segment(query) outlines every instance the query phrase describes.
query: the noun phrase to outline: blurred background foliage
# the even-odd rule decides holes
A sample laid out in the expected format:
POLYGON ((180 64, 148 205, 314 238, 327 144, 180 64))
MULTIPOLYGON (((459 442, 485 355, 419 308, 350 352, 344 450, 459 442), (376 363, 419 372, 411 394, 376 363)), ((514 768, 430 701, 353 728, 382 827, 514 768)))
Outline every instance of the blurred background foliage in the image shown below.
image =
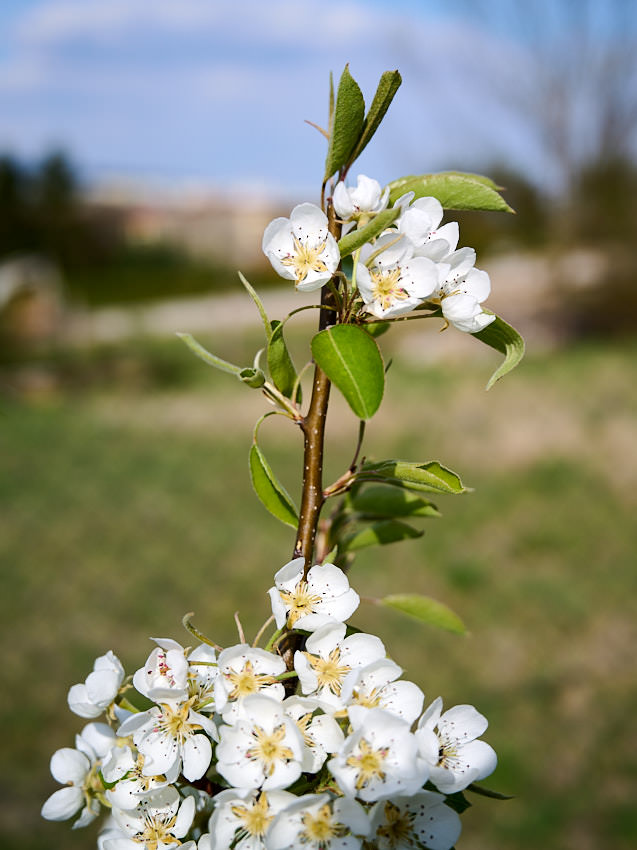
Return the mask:
MULTIPOLYGON (((459 847, 564 850, 629 849, 637 841, 636 670, 637 346, 637 210, 635 4, 609 0, 601 27, 593 0, 505 4, 459 0, 450 5, 488 26, 522 34, 532 59, 523 77, 507 73, 495 55, 482 64, 484 99, 493 98, 543 154, 544 170, 522 168, 499 155, 443 164, 493 176, 518 214, 449 213, 461 223, 461 245, 473 245, 494 283, 489 305, 526 335, 529 349, 525 362, 486 396, 482 389, 495 363, 490 352, 462 334, 402 326, 381 339, 384 355, 393 360, 386 400, 368 431, 367 455, 439 460, 457 471, 476 494, 438 500, 444 517, 430 522, 423 539, 360 554, 351 580, 364 597, 406 590, 433 595, 456 610, 471 630, 467 639, 438 632, 363 605, 355 624, 381 635, 392 655, 432 698, 474 703, 491 720, 487 738, 499 753, 500 765, 488 784, 517 798, 505 804, 482 800, 468 813, 459 847)), ((221 644, 236 640, 231 614, 239 608, 248 633, 268 615, 266 587, 292 550, 291 532, 269 517, 250 492, 247 464, 251 427, 263 409, 259 394, 205 369, 171 333, 190 330, 224 358, 248 365, 259 345, 258 319, 247 296, 237 290, 236 267, 244 270, 276 318, 302 302, 278 282, 259 254, 264 224, 293 205, 273 195, 267 202, 212 196, 196 203, 96 191, 69 149, 53 149, 39 159, 8 146, 0 156, 0 583, 0 615, 5 631, 2 769, 0 775, 2 846, 8 850, 94 847, 94 833, 40 821, 39 806, 57 786, 45 768, 54 749, 70 745, 83 722, 65 710, 68 686, 85 678, 96 656, 113 648, 131 673, 147 658, 150 635, 188 641, 179 619, 194 607, 196 624, 221 644)), ((292 493, 299 494, 299 434, 267 423, 261 431, 267 456, 292 493)), ((336 478, 351 457, 357 426, 336 395, 328 424, 328 478, 336 478)), ((426 50, 409 52, 408 33, 403 33, 401 71, 422 81, 423 104, 430 78, 426 50)), ((289 323, 289 342, 298 366, 303 363, 309 311, 289 323)), ((414 171, 414 156, 396 150, 396 174, 414 171)))

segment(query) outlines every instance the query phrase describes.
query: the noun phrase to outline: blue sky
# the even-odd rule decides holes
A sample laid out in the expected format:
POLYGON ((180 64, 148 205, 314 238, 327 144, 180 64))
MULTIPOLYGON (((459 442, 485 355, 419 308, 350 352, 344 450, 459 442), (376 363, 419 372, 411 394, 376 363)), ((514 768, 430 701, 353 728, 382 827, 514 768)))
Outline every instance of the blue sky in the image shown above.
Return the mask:
MULTIPOLYGON (((32 159, 56 144, 68 150, 89 181, 112 175, 129 175, 176 184, 189 180, 231 189, 243 186, 288 187, 292 193, 316 191, 324 155, 324 141, 303 119, 326 123, 328 73, 332 69, 337 77, 347 61, 369 102, 381 71, 399 67, 405 81, 387 121, 360 161, 360 169, 384 182, 402 174, 449 168, 468 168, 499 160, 539 172, 546 166, 530 135, 488 90, 495 56, 506 74, 523 75, 529 59, 522 39, 502 27, 483 29, 478 18, 449 12, 454 0, 303 0, 12 0, 2 0, 0 7, 0 148, 32 159)), ((493 9, 508 0, 491 0, 493 9)))

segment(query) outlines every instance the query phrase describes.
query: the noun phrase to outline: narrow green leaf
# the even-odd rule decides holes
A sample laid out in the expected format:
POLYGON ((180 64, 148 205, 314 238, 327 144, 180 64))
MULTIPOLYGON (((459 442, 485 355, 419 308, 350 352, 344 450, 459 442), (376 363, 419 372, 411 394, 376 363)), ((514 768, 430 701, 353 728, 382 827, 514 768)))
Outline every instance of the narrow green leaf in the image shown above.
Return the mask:
POLYGON ((388 483, 422 491, 460 494, 468 491, 457 474, 435 461, 419 464, 405 461, 393 460, 388 460, 382 462, 365 464, 362 471, 362 478, 368 477, 367 472, 387 479, 388 483))
POLYGON ((241 282, 254 302, 259 312, 265 329, 266 339, 269 339, 271 331, 270 328, 270 324, 263 304, 257 293, 241 272, 239 270, 238 275, 241 282))
POLYGON ((349 65, 346 65, 339 82, 334 113, 334 117, 327 154, 324 180, 326 181, 348 163, 352 152, 360 137, 363 128, 365 107, 363 96, 358 85, 349 72, 349 65))
MULTIPOLYGON (((267 349, 267 356, 268 366, 273 383, 280 392, 287 397, 291 398, 297 378, 297 374, 287 348, 283 334, 283 327, 281 321, 273 320, 270 325, 271 333, 267 349)), ((297 401, 300 401, 300 385, 297 394, 297 401)))
POLYGON ((339 240, 338 244, 340 252, 342 258, 351 254, 364 244, 370 241, 380 234, 392 224, 398 217, 401 211, 400 208, 393 208, 380 212, 363 227, 359 229, 351 231, 339 240))
MULTIPOLYGON (((465 798, 463 792, 456 792, 445 797, 445 805, 447 805, 459 814, 461 814, 472 805, 470 801, 465 798)), ((450 849, 454 850, 454 848, 450 849)))
POLYGON ((466 628, 458 616, 445 605, 429 597, 413 594, 397 594, 385 597, 380 600, 381 604, 406 614, 430 625, 459 634, 466 634, 466 628))
POLYGON ((208 364, 222 371, 239 376, 243 369, 216 356, 209 352, 188 333, 177 333, 176 335, 181 339, 194 354, 208 364))
POLYGON ((384 390, 384 369, 383 362, 377 343, 361 326, 342 324, 323 330, 312 338, 311 349, 314 360, 341 392, 358 418, 369 419, 377 410, 381 402, 384 390))
POLYGON ((428 500, 404 489, 380 484, 364 487, 351 498, 351 505, 354 511, 361 513, 367 516, 388 517, 410 517, 414 516, 439 517, 440 513, 434 504, 428 500))
POLYGON ((514 795, 507 795, 484 787, 471 782, 471 784, 465 789, 479 795, 498 800, 510 800, 515 798, 514 795))
POLYGON ((365 528, 344 538, 340 547, 345 551, 355 551, 375 545, 384 545, 406 539, 420 538, 424 533, 404 523, 396 520, 384 520, 372 524, 365 528))
POLYGON ((282 522, 295 528, 298 524, 298 513, 290 496, 277 479, 260 449, 255 442, 250 449, 249 464, 252 484, 258 498, 270 513, 282 522))
POLYGON ((415 197, 436 197, 445 209, 468 210, 477 210, 514 212, 494 187, 489 179, 474 175, 455 172, 443 172, 439 173, 405 177, 390 183, 390 203, 394 203, 402 195, 413 190, 415 197))
POLYGON ((516 367, 523 357, 525 352, 525 344, 521 335, 511 326, 496 315, 496 319, 482 330, 472 335, 487 345, 505 355, 505 359, 498 368, 491 376, 486 386, 487 391, 502 377, 516 367))
POLYGON ((358 158, 375 133, 383 119, 402 81, 400 73, 396 71, 387 71, 382 74, 374 97, 364 122, 362 133, 350 158, 351 163, 358 158))

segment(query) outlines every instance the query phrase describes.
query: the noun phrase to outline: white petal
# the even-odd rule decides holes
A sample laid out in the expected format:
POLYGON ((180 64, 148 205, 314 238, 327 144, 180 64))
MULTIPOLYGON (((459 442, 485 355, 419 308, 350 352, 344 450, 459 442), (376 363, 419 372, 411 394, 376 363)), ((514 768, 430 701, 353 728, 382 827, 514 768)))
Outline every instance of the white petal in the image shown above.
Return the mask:
POLYGON ((438 722, 438 730, 446 736, 456 739, 460 744, 477 738, 485 732, 488 727, 488 720, 471 705, 459 705, 451 708, 442 714, 438 722))
POLYGON ((87 688, 83 682, 72 686, 68 693, 67 700, 70 710, 74 713, 85 718, 92 718, 97 717, 102 714, 103 708, 99 706, 94 705, 88 697, 87 688))
POLYGON ((354 214, 354 206, 349 191, 341 180, 335 187, 332 200, 335 212, 339 218, 345 220, 354 214))
POLYGON ((56 751, 51 758, 50 763, 50 769, 53 776, 59 783, 64 784, 71 783, 74 785, 82 785, 86 776, 90 769, 91 765, 89 760, 85 754, 73 748, 63 748, 56 751))
POLYGON ((66 820, 74 815, 80 808, 84 801, 83 793, 81 788, 73 787, 65 787, 53 793, 45 802, 41 810, 41 816, 47 820, 58 821, 66 820))
POLYGON ((212 756, 212 748, 211 743, 207 736, 203 734, 196 734, 191 736, 184 742, 182 756, 183 764, 182 771, 186 779, 193 781, 202 777, 209 767, 212 756))
POLYGON ((489 295, 491 290, 490 279, 488 273, 482 270, 471 268, 459 286, 462 290, 476 299, 480 303, 484 301, 489 295))
POLYGON ((86 742, 94 754, 99 758, 103 758, 108 754, 115 743, 116 739, 115 734, 107 724, 101 723, 88 723, 76 740, 86 742))
MULTIPOLYGON (((192 824, 195 813, 195 798, 189 795, 181 804, 179 810, 175 823, 171 831, 174 836, 180 839, 184 837, 192 824)), ((185 777, 191 779, 196 777, 185 777)))
POLYGON ((312 245, 325 239, 328 233, 328 221, 327 217, 318 206, 310 203, 304 203, 295 206, 290 215, 290 223, 292 228, 292 232, 303 242, 309 240, 312 245))

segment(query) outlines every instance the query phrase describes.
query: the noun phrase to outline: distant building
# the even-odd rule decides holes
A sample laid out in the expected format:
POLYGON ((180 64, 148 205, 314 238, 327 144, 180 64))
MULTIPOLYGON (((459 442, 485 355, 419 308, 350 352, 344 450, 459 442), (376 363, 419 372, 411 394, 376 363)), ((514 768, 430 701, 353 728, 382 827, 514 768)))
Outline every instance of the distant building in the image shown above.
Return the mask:
POLYGON ((0 334, 9 344, 30 347, 48 343, 56 339, 61 332, 64 310, 62 279, 57 266, 50 261, 37 255, 22 255, 0 262, 0 334))

